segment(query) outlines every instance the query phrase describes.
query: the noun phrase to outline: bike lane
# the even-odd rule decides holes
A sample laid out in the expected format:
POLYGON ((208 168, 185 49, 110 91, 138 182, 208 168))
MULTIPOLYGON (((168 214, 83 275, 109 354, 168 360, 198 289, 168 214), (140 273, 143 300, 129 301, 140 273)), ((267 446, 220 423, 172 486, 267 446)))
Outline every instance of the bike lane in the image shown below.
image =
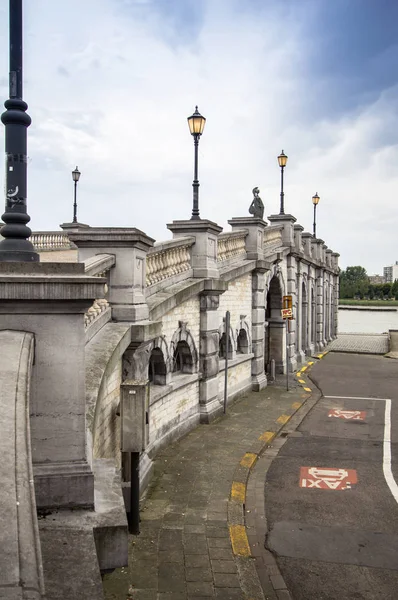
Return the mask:
POLYGON ((330 354, 314 367, 311 376, 324 395, 303 421, 296 431, 289 436, 268 470, 265 486, 265 503, 268 528, 266 547, 274 553, 287 586, 295 600, 328 599, 395 599, 398 595, 398 501, 392 492, 397 475, 398 407, 397 386, 398 366, 396 362, 378 357, 330 354), (386 397, 391 401, 391 436, 386 431, 386 397), (386 480, 388 456, 388 447, 391 451, 390 481, 386 480))

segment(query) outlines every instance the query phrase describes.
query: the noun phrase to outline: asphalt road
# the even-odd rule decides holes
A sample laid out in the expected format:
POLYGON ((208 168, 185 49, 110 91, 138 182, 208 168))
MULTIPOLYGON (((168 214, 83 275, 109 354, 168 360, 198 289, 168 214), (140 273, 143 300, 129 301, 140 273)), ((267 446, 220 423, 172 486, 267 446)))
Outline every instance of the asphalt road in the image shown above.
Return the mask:
POLYGON ((347 599, 396 600, 398 595, 398 361, 377 356, 330 354, 312 368, 311 378, 324 395, 303 421, 295 433, 290 435, 268 471, 265 486, 265 504, 269 528, 265 546, 276 555, 278 564, 294 600, 343 600, 347 599), (391 444, 389 433, 388 414, 391 406, 391 444))

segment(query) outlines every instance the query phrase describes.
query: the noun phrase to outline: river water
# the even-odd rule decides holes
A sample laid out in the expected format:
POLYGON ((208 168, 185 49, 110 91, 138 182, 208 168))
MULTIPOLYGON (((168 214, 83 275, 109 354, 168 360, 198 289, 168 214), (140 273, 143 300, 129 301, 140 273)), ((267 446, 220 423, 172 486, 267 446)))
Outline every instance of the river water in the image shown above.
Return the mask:
MULTIPOLYGON (((338 333, 371 333, 378 334, 385 333, 390 329, 394 329, 398 330, 398 310, 376 310, 371 308, 367 309, 348 309, 339 308, 338 315, 338 333)), ((398 307, 393 308, 398 309, 398 307)))

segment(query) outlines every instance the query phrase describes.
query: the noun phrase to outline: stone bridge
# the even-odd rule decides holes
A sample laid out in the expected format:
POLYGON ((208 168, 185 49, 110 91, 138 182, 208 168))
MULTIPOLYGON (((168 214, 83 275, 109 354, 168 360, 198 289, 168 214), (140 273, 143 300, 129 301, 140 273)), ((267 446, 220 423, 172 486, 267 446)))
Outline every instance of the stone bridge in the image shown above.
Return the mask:
POLYGON ((67 572, 70 598, 102 598, 100 572, 127 563, 127 530, 122 489, 127 489, 130 476, 130 452, 139 453, 140 488, 142 492, 150 479, 153 458, 160 449, 193 428, 219 416, 223 409, 225 371, 227 362, 227 401, 248 390, 261 390, 267 383, 272 363, 278 372, 294 371, 306 356, 321 350, 337 336, 338 254, 327 248, 323 241, 305 232, 292 215, 272 215, 268 223, 256 217, 231 218, 229 233, 210 220, 175 221, 167 226, 174 237, 159 243, 135 228, 70 227, 58 232, 35 232, 31 238, 41 256, 41 263, 0 263, 0 339, 5 360, 1 368, 3 415, 0 443, 3 447, 2 480, 9 494, 2 520, 6 546, 11 549, 1 572, 11 574, 0 591, 0 598, 59 598, 55 590, 67 572), (294 316, 286 336, 286 322, 281 318, 282 296, 292 295, 294 316), (226 311, 230 312, 230 327, 226 330, 226 311), (15 595, 4 596, 4 590, 13 588, 15 595), (86 578, 79 589, 82 571, 86 578))

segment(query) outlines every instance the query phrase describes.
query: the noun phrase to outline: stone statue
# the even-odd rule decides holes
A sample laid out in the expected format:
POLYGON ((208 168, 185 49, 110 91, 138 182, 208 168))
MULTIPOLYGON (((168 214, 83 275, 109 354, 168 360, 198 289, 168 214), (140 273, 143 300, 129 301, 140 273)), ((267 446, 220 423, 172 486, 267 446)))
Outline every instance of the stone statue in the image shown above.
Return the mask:
POLYGON ((258 187, 254 187, 252 191, 254 197, 249 209, 249 213, 253 215, 253 217, 263 219, 264 211, 264 205, 260 197, 259 196, 259 191, 260 191, 258 187))

